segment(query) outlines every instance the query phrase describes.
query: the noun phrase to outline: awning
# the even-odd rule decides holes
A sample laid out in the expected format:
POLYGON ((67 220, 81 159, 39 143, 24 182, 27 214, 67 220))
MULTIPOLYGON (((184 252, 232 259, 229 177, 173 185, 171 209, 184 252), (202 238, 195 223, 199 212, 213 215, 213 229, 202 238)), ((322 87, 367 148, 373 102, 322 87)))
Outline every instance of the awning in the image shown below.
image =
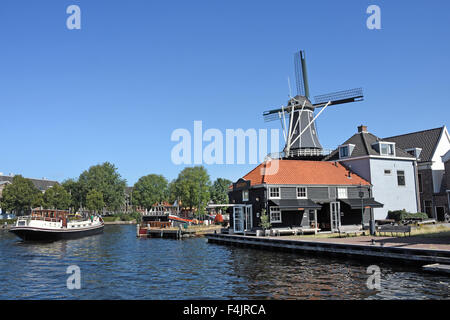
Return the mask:
POLYGON ((372 198, 368 198, 370 199, 362 199, 364 200, 358 199, 338 199, 342 202, 348 205, 353 209, 362 209, 362 205, 365 208, 381 208, 385 205, 376 201, 372 198))
POLYGON ((308 199, 272 199, 268 201, 270 206, 270 202, 273 205, 278 207, 281 209, 321 209, 322 207, 314 202, 308 199))

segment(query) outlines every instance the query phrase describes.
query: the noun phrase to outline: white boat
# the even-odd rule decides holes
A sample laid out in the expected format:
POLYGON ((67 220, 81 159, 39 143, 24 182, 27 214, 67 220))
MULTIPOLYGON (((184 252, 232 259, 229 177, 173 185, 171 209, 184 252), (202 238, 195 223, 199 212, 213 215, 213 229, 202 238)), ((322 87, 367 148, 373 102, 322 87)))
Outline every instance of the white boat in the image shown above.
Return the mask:
POLYGON ((52 241, 66 239, 73 239, 103 233, 104 225, 103 219, 99 216, 92 216, 83 219, 78 216, 62 210, 46 210, 38 209, 32 211, 32 216, 18 217, 16 223, 9 231, 17 235, 25 241, 52 241))

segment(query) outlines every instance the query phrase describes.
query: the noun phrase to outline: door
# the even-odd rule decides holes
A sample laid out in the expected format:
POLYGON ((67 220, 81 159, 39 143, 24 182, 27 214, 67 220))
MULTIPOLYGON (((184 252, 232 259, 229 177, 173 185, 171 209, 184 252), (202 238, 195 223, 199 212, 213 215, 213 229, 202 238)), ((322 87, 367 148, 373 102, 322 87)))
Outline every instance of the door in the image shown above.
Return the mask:
POLYGON ((244 207, 239 206, 237 207, 233 207, 233 228, 235 233, 243 232, 244 230, 244 220, 243 211, 244 207))
POLYGON ((441 221, 445 221, 445 208, 443 207, 436 207, 436 212, 437 220, 443 222, 441 221))
POLYGON ((249 205, 245 207, 245 224, 244 229, 245 231, 249 231, 251 230, 253 226, 252 215, 252 207, 253 206, 249 205))
POLYGON ((331 231, 333 232, 337 232, 339 227, 340 227, 341 222, 340 219, 340 202, 331 202, 330 205, 330 217, 331 231))

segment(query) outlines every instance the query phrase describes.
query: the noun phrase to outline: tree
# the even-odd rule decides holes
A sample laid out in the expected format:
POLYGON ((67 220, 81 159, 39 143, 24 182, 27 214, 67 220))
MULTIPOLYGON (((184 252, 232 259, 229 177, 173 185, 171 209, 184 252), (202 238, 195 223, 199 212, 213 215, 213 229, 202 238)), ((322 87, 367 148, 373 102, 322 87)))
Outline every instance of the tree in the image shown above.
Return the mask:
POLYGON ((71 198, 70 208, 72 208, 75 212, 79 209, 82 204, 83 198, 83 196, 81 188, 81 184, 73 179, 68 179, 63 182, 62 185, 66 191, 70 194, 71 198))
POLYGON ((143 207, 149 210, 154 204, 163 202, 168 200, 168 182, 166 178, 161 175, 151 174, 140 178, 136 183, 133 188, 133 193, 132 198, 133 204, 143 207))
POLYGON ((86 206, 90 211, 99 212, 105 207, 105 202, 104 202, 102 193, 94 189, 93 189, 88 192, 88 193, 86 197, 86 206))
POLYGON ((172 180, 168 185, 167 190, 168 195, 167 196, 167 201, 172 204, 178 199, 178 197, 176 191, 176 180, 172 180))
POLYGON ((229 202, 228 195, 229 187, 232 183, 231 181, 226 179, 221 178, 217 178, 219 179, 216 179, 211 187, 210 194, 211 200, 212 200, 214 204, 226 204, 229 202))
POLYGON ((69 209, 70 205, 71 205, 72 201, 71 195, 67 192, 63 186, 57 184, 52 187, 46 190, 43 196, 43 206, 48 209, 69 209))
POLYGON ((122 179, 115 166, 108 162, 91 167, 80 175, 78 182, 79 183, 82 197, 82 203, 87 205, 87 196, 89 192, 95 189, 102 194, 104 203, 107 208, 112 211, 118 211, 125 203, 125 195, 126 181, 122 179))
POLYGON ((183 207, 188 208, 191 210, 195 207, 198 208, 197 215, 198 215, 204 212, 204 208, 210 198, 209 192, 211 183, 209 176, 206 170, 203 166, 198 166, 196 167, 190 167, 186 168, 180 172, 174 184, 175 194, 177 198, 181 200, 183 207))
POLYGON ((260 227, 264 229, 262 230, 266 230, 271 228, 271 225, 269 217, 266 212, 266 209, 262 209, 260 220, 260 227))
POLYGON ((2 208, 8 211, 15 211, 16 214, 20 214, 24 212, 29 212, 32 208, 32 207, 40 204, 42 199, 42 194, 33 184, 29 179, 24 178, 20 175, 16 175, 13 179, 11 184, 6 185, 3 191, 2 195, 1 204, 2 208))

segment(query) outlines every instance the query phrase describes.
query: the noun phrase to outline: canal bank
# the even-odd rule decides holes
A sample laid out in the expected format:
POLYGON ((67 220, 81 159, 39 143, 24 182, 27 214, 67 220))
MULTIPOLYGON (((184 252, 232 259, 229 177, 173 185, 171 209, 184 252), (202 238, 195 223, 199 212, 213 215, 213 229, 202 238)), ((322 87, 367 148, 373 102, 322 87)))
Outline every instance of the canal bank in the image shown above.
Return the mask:
POLYGON ((448 244, 445 248, 437 249, 424 248, 413 244, 395 243, 393 239, 388 237, 378 238, 365 237, 314 239, 303 240, 299 239, 289 239, 289 237, 261 237, 221 234, 207 234, 208 242, 218 244, 263 249, 263 250, 296 252, 311 255, 324 255, 341 258, 346 258, 350 257, 362 260, 368 260, 383 261, 398 264, 406 264, 421 267, 428 264, 437 264, 450 265, 450 249, 448 244))

